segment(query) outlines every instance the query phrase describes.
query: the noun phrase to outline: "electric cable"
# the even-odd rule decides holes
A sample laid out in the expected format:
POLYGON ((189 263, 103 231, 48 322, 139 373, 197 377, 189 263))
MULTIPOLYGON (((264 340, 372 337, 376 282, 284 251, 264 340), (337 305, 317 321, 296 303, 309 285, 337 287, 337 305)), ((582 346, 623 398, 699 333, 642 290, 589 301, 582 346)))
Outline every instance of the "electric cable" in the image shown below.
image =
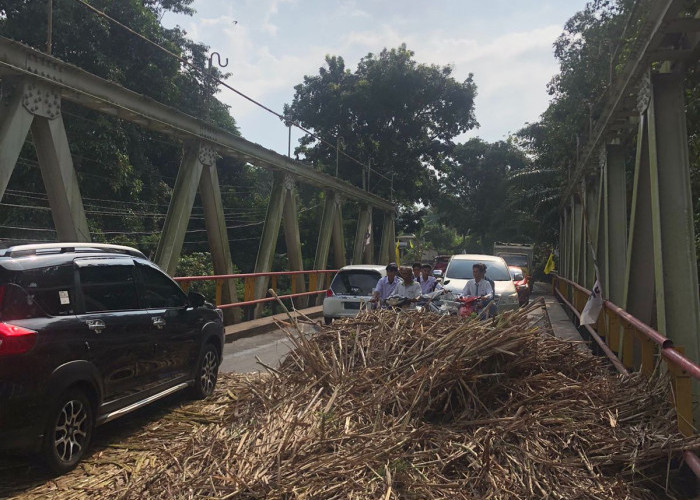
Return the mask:
POLYGON ((252 103, 274 115, 289 126, 293 125, 318 141, 336 150, 337 153, 342 155, 378 176, 383 177, 390 181, 391 179, 380 172, 374 170, 368 165, 342 151, 336 146, 310 131, 297 122, 290 120, 283 115, 275 111, 233 87, 219 78, 205 73, 185 58, 173 52, 134 30, 89 4, 83 0, 74 0, 98 15, 117 25, 128 32, 148 43, 167 54, 175 58, 198 74, 204 79, 212 80, 218 84, 228 89, 252 103))

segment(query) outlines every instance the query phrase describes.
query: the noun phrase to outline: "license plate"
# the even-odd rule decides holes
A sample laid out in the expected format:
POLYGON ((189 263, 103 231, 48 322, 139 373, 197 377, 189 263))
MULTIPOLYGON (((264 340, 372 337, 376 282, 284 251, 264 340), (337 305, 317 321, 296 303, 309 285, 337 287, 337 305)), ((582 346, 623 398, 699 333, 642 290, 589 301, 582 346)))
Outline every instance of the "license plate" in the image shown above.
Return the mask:
POLYGON ((358 302, 345 302, 344 305, 344 309, 348 310, 359 310, 360 308, 360 303, 358 302))

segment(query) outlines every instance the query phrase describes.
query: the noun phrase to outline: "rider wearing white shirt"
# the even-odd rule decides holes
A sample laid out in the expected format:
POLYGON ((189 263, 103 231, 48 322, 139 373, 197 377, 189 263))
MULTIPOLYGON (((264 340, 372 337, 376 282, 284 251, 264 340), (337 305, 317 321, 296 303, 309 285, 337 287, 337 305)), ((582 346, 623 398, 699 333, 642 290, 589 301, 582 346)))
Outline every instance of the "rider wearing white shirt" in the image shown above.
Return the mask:
POLYGON ((462 295, 479 297, 486 301, 493 300, 494 292, 489 281, 485 279, 486 265, 482 263, 473 264, 473 271, 474 279, 468 280, 462 292, 462 295))
POLYGON ((413 280, 413 272, 411 268, 401 268, 399 272, 403 281, 398 284, 394 290, 393 295, 405 298, 411 299, 412 302, 416 302, 420 297, 422 293, 420 284, 413 280))

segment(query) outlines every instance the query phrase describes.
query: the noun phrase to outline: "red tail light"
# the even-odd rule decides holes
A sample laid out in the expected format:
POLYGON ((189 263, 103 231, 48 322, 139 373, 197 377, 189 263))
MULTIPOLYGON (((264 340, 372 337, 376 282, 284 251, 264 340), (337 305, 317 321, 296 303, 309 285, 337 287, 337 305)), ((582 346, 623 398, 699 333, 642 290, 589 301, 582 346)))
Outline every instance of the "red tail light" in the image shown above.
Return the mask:
POLYGON ((0 355, 22 354, 28 351, 34 346, 36 339, 36 331, 5 323, 0 321, 0 355))
POLYGON ((327 297, 331 297, 335 295, 334 294, 332 290, 331 289, 327 289, 326 294, 327 297))

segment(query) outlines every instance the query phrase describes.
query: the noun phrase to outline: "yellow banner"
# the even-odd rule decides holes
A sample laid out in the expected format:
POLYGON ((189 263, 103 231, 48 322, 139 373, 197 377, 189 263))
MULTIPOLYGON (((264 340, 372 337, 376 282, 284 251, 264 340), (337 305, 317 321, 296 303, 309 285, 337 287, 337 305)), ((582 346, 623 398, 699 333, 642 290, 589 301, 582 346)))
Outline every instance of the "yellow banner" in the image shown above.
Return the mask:
POLYGON ((544 274, 548 274, 555 269, 555 267, 553 253, 550 253, 550 255, 544 268, 544 274))

